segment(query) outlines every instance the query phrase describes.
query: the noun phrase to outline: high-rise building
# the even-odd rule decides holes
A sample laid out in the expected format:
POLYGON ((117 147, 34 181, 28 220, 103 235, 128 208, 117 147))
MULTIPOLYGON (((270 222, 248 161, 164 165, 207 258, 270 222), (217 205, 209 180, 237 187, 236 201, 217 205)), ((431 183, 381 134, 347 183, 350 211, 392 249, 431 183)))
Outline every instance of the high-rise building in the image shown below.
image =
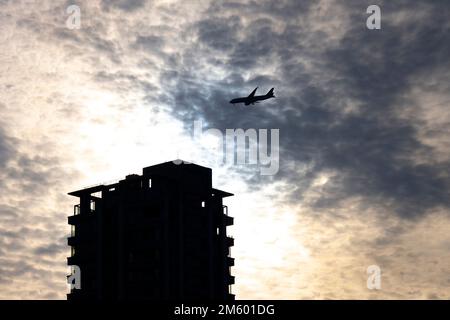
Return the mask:
POLYGON ((80 289, 73 288, 68 295, 68 299, 97 300, 138 300, 142 299, 161 300, 228 300, 235 299, 230 289, 235 280, 229 271, 235 260, 230 256, 230 247, 234 245, 234 238, 227 236, 227 226, 233 225, 233 218, 228 215, 228 208, 223 203, 223 198, 233 194, 212 188, 212 169, 188 163, 168 162, 144 168, 142 175, 128 175, 125 179, 113 184, 103 184, 68 193, 79 198, 79 204, 74 206, 74 214, 67 219, 73 231, 67 241, 72 249, 72 255, 68 259, 68 265, 77 266, 81 272, 80 277, 80 289))

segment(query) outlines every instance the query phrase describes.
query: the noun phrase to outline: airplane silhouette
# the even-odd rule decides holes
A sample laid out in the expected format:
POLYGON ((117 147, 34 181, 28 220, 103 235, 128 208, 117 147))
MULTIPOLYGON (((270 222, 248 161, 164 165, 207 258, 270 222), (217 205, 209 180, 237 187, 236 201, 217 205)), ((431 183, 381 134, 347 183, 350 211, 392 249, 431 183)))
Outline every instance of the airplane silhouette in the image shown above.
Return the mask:
POLYGON ((257 86, 248 97, 242 97, 233 99, 229 102, 232 104, 241 103, 245 103, 243 104, 248 105, 258 103, 258 101, 269 99, 275 97, 273 91, 274 93, 274 88, 273 88, 265 95, 254 96, 258 88, 257 86))

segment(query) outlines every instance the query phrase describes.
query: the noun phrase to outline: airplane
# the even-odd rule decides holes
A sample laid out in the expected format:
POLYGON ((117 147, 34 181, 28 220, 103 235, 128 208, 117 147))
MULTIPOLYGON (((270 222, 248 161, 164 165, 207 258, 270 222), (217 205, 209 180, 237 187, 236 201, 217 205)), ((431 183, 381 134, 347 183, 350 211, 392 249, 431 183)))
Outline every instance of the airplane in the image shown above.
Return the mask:
POLYGON ((254 96, 258 88, 257 86, 248 97, 242 97, 233 99, 229 102, 232 104, 240 103, 244 103, 246 105, 254 104, 259 102, 259 101, 268 99, 273 98, 275 97, 273 91, 274 93, 274 88, 273 88, 265 95, 254 96))

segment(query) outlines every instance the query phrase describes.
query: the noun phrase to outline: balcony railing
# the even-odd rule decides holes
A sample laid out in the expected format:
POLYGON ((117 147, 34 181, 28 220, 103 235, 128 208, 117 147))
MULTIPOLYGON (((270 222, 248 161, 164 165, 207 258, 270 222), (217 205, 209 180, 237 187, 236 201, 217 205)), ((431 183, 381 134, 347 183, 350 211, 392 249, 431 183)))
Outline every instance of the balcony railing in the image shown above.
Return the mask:
POLYGON ((74 256, 68 257, 67 260, 67 264, 70 265, 78 265, 78 258, 75 254, 74 256))
POLYGON ((234 246, 234 238, 232 237, 226 237, 226 245, 229 247, 234 246))
POLYGON ((77 245, 78 241, 78 239, 74 236, 72 236, 67 239, 68 240, 68 244, 69 246, 73 246, 77 245))
POLYGON ((227 215, 225 215, 224 218, 224 222, 226 226, 228 226, 233 225, 234 221, 234 218, 227 215))
POLYGON ((76 225, 80 223, 80 222, 83 218, 83 215, 73 215, 68 217, 68 224, 72 225, 76 225))

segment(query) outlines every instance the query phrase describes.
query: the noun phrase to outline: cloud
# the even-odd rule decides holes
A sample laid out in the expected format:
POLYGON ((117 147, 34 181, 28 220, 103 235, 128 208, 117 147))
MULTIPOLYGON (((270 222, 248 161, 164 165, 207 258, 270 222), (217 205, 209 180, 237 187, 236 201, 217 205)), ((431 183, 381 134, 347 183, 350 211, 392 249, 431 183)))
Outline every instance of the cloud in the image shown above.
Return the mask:
POLYGON ((101 3, 102 3, 102 7, 106 9, 112 8, 116 8, 128 12, 136 10, 143 7, 147 1, 143 0, 102 0, 101 3))
POLYGON ((14 150, 10 145, 9 140, 5 133, 2 131, 0 131, 0 167, 4 167, 9 159, 13 156, 14 152, 14 150))
POLYGON ((228 18, 216 17, 211 17, 205 20, 200 21, 197 26, 198 30, 198 34, 200 42, 206 44, 215 50, 224 51, 234 47, 235 43, 239 41, 238 37, 238 33, 242 25, 241 20, 239 16, 234 15, 228 18))
MULTIPOLYGON (((204 117, 210 126, 223 130, 227 128, 281 128, 282 168, 276 179, 285 179, 297 186, 301 180, 311 181, 319 172, 332 170, 340 172, 329 185, 330 190, 324 190, 324 198, 317 201, 316 205, 332 207, 336 202, 356 194, 366 197, 368 201, 390 203, 393 210, 406 217, 424 213, 435 206, 448 206, 449 181, 443 173, 448 164, 415 164, 412 154, 416 152, 429 153, 431 148, 418 139, 417 126, 398 117, 396 110, 405 102, 405 94, 414 78, 426 70, 431 70, 444 62, 449 50, 444 40, 449 30, 441 6, 424 5, 424 16, 435 18, 419 20, 405 18, 402 22, 386 19, 380 32, 370 32, 363 25, 366 17, 364 4, 350 4, 343 7, 347 13, 342 19, 349 17, 351 27, 344 32, 340 41, 328 40, 332 35, 315 31, 318 27, 307 18, 308 10, 301 10, 305 23, 295 28, 287 22, 283 29, 276 20, 258 15, 259 10, 272 13, 275 4, 267 3, 259 6, 242 27, 240 19, 213 6, 208 12, 214 16, 197 22, 199 42, 222 52, 217 65, 205 58, 209 51, 191 48, 201 57, 197 66, 177 72, 177 82, 171 87, 175 100, 175 113, 189 125, 197 117, 204 117), (238 95, 238 87, 250 88, 259 84, 278 87, 276 111, 261 108, 237 112, 226 105, 231 91, 238 95), (222 68, 225 77, 210 84, 210 88, 202 88, 200 78, 209 72, 206 66, 222 68), (299 164, 312 162, 311 173, 298 175, 299 164), (235 76, 236 70, 250 74, 246 81, 235 76), (267 70, 277 70, 270 76, 262 75, 267 70), (314 44, 318 36, 321 45, 314 44), (286 162, 293 162, 298 165, 290 166, 286 162)), ((406 16, 412 13, 408 3, 403 2, 395 5, 386 5, 385 12, 395 10, 406 16)), ((302 189, 297 189, 292 195, 293 203, 301 197, 302 189)), ((261 183, 260 177, 253 177, 252 182, 261 183)), ((191 51, 186 49, 185 54, 192 55, 191 51)))
POLYGON ((67 242, 66 238, 63 238, 60 243, 53 243, 46 245, 40 246, 35 249, 34 248, 34 253, 38 255, 45 256, 54 256, 62 252, 67 252, 67 242))

